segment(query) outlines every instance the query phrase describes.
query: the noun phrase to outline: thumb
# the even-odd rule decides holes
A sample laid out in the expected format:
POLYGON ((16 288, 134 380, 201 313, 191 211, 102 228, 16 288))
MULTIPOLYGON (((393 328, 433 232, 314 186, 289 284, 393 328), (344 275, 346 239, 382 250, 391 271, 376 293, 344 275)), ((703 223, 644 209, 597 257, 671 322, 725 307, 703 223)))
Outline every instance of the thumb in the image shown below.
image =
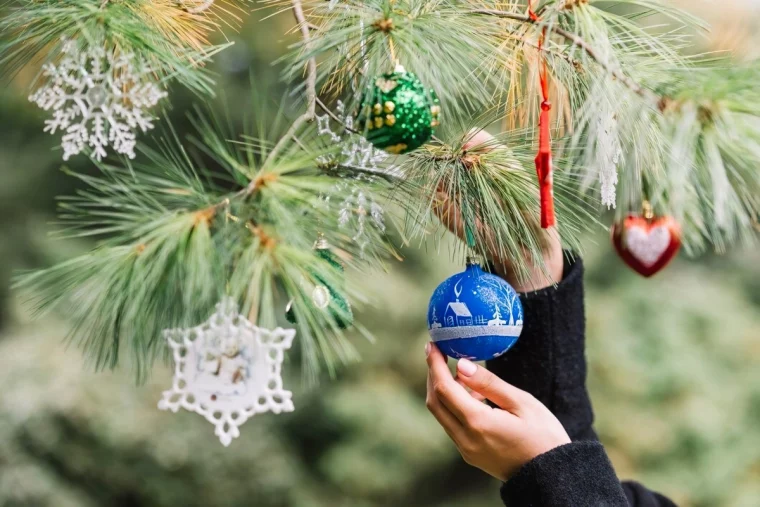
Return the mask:
POLYGON ((480 130, 472 129, 468 134, 468 138, 463 147, 466 151, 470 149, 477 146, 486 144, 493 141, 493 136, 485 130, 481 129, 480 130))
POLYGON ((518 414, 522 411, 530 395, 504 381, 486 369, 466 359, 460 359, 457 364, 457 380, 473 391, 479 393, 499 407, 514 414, 518 414))

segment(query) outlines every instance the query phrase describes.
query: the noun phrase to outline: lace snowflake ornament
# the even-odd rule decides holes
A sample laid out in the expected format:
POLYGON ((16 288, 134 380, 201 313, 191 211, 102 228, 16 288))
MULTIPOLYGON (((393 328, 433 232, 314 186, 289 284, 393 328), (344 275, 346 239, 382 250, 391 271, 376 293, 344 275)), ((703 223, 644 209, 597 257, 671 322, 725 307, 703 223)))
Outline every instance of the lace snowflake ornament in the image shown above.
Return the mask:
POLYGON ((272 412, 276 414, 293 411, 292 393, 283 389, 281 367, 285 351, 291 347, 296 330, 278 328, 271 330, 256 327, 238 312, 237 305, 230 297, 217 304, 216 311, 205 323, 192 328, 164 330, 164 335, 172 349, 175 366, 172 388, 164 392, 157 408, 177 413, 180 407, 202 415, 215 426, 215 433, 225 447, 241 434, 238 428, 257 413, 272 412))
POLYGON ((153 128, 153 117, 145 111, 167 95, 152 79, 150 70, 143 67, 133 55, 116 53, 99 47, 91 47, 81 50, 73 39, 63 42, 61 59, 56 64, 50 63, 44 65, 42 75, 45 81, 28 99, 47 111, 52 110, 52 118, 46 120, 44 131, 54 134, 59 130, 63 132, 62 143, 64 161, 80 153, 88 146, 92 149, 92 156, 100 161, 106 156, 108 147, 131 158, 135 158, 136 130, 147 131, 153 128))

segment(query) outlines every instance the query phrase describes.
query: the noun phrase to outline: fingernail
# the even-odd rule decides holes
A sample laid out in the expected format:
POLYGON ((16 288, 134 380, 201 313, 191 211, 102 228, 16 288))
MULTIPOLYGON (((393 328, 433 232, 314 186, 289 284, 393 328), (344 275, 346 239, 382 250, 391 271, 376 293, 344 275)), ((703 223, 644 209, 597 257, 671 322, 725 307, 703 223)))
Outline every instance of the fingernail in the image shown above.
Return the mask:
POLYGON ((425 353, 426 357, 428 356, 431 350, 431 343, 429 342, 427 342, 425 346, 425 353))
POLYGON ((457 364, 457 368, 460 373, 466 376, 470 376, 474 375, 477 370, 477 365, 470 361, 466 359, 460 359, 457 364))

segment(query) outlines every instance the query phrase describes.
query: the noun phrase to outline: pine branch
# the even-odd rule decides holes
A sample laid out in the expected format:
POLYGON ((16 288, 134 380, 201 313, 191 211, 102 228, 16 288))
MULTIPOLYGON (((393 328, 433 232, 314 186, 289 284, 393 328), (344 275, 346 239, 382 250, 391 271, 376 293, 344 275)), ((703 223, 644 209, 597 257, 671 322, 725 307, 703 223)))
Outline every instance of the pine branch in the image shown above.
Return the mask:
POLYGON ((316 102, 320 109, 326 114, 334 121, 339 124, 347 131, 352 133, 362 135, 359 131, 346 125, 344 121, 335 114, 322 100, 317 97, 316 102))
MULTIPOLYGON (((288 131, 274 147, 269 156, 272 161, 279 154, 286 144, 296 135, 303 124, 314 120, 317 96, 316 90, 317 72, 317 66, 315 57, 310 57, 307 61, 306 98, 306 111, 299 116, 293 123, 288 131)), ((311 41, 310 28, 305 18, 302 5, 300 0, 292 0, 292 11, 300 29, 304 45, 307 51, 311 51, 311 41)))
POLYGON ((627 75, 620 69, 611 64, 607 59, 601 56, 595 48, 581 37, 552 23, 545 23, 540 20, 534 20, 530 16, 512 12, 489 9, 476 9, 468 12, 477 15, 493 16, 517 21, 527 24, 543 26, 549 31, 561 37, 581 49, 604 69, 610 76, 623 84, 636 94, 650 103, 653 107, 662 108, 663 98, 643 86, 627 75))
POLYGON ((192 7, 185 7, 186 10, 191 13, 196 14, 204 12, 210 9, 214 5, 214 0, 203 0, 199 5, 192 7))
MULTIPOLYGON (((400 168, 405 176, 394 198, 406 212, 408 236, 421 240, 443 224, 460 230, 466 239, 459 244, 463 261, 465 254, 476 253, 484 258, 522 260, 512 263, 519 279, 527 274, 529 264, 543 269, 543 248, 545 244, 545 232, 540 227, 537 181, 532 167, 535 154, 532 135, 525 129, 502 134, 483 144, 470 147, 469 142, 479 126, 499 120, 491 114, 474 118, 462 124, 447 124, 441 131, 442 141, 413 152, 400 168)), ((561 169, 565 161, 559 157, 555 162, 558 168, 555 178, 555 197, 558 216, 558 231, 566 248, 581 251, 581 235, 597 222, 586 208, 588 204, 577 198, 572 180, 561 169)))
MULTIPOLYGON (((295 79, 309 58, 319 57, 317 85, 322 96, 328 99, 342 98, 350 109, 354 109, 361 95, 373 82, 375 76, 391 72, 397 62, 416 73, 423 83, 434 88, 447 115, 467 117, 472 109, 485 107, 491 96, 490 90, 491 76, 486 72, 471 66, 470 62, 479 61, 494 50, 489 35, 493 30, 486 21, 465 21, 465 16, 455 4, 438 0, 393 3, 386 0, 371 0, 364 2, 347 2, 338 9, 330 10, 326 2, 310 0, 306 12, 318 29, 313 31, 310 48, 301 43, 295 47, 288 76, 295 79), (458 37, 450 37, 450 26, 457 25, 458 37), (354 92, 346 96, 342 95, 349 85, 354 92), (462 58, 462 54, 469 54, 470 58, 462 58)), ((285 0, 268 0, 275 5, 285 5, 285 0)))
MULTIPOLYGON (((579 250, 581 234, 597 223, 591 213, 597 203, 583 200, 584 191, 620 178, 619 217, 648 198, 659 212, 672 214, 684 225, 686 245, 694 251, 709 242, 721 251, 733 242, 751 239, 760 214, 760 103, 751 91, 760 78, 756 65, 740 69, 692 67, 679 54, 680 34, 651 34, 636 22, 641 12, 623 16, 585 3, 545 2, 540 20, 507 10, 480 8, 465 0, 369 0, 347 3, 332 11, 325 0, 269 0, 293 13, 300 36, 288 77, 297 79, 305 100, 303 112, 286 126, 282 108, 255 131, 235 132, 212 114, 192 120, 198 132, 192 157, 173 131, 154 149, 144 147, 140 161, 100 165, 100 176, 76 175, 85 187, 60 202, 63 235, 98 239, 98 248, 86 255, 22 278, 21 285, 31 290, 41 310, 54 308, 73 317, 73 336, 101 366, 115 366, 123 350, 129 350, 141 375, 161 351, 160 330, 196 321, 225 292, 232 294, 260 326, 276 326, 286 302, 292 301, 307 375, 314 376, 323 362, 332 373, 339 362, 355 359, 355 351, 333 316, 313 308, 310 299, 315 282, 340 285, 342 279, 316 258, 311 247, 318 231, 324 233, 349 266, 359 269, 376 263, 388 253, 383 216, 375 199, 389 192, 406 212, 407 231, 420 239, 441 223, 431 218, 441 192, 451 205, 452 222, 469 233, 468 242, 479 253, 517 260, 515 270, 525 272, 525 259, 540 266, 543 231, 538 227, 537 182, 532 168, 535 149, 534 130, 514 128, 486 145, 464 148, 472 130, 502 119, 494 115, 473 116, 505 95, 507 112, 529 124, 536 109, 537 37, 546 29, 547 40, 542 49, 548 63, 561 126, 573 131, 569 139, 554 136, 558 229, 566 246, 579 250), (353 126, 350 114, 376 76, 389 71, 397 59, 442 97, 445 119, 438 138, 408 156, 384 162, 353 126), (318 94, 330 99, 346 98, 346 109, 329 109, 318 94), (330 120, 342 127, 338 136, 330 127, 330 120)), ((197 67, 221 47, 210 46, 205 37, 220 19, 189 13, 173 0, 106 1, 98 0, 19 0, 0 22, 0 62, 16 71, 34 56, 49 54, 63 35, 96 45, 105 40, 150 59, 162 79, 177 78, 194 90, 212 92, 211 80, 197 67)), ((662 10, 654 0, 627 0, 649 12, 662 10)), ((361 300, 363 294, 351 287, 339 291, 346 299, 361 300)), ((501 7, 503 1, 478 5, 501 7)))
MULTIPOLYGON (((303 348, 304 374, 309 381, 314 381, 322 363, 333 374, 339 363, 357 359, 356 352, 331 313, 315 308, 311 301, 313 285, 318 282, 341 288, 345 281, 313 253, 312 242, 321 230, 350 267, 357 269, 379 264, 385 254, 384 227, 377 227, 369 217, 363 229, 367 245, 363 247, 336 224, 347 190, 314 165, 317 158, 332 154, 336 148, 320 149, 318 139, 307 131, 300 136, 302 147, 289 146, 274 162, 266 162, 268 143, 253 131, 241 136, 220 131, 212 119, 195 119, 204 148, 232 175, 244 175, 257 183, 253 193, 248 193, 249 182, 231 189, 217 186, 188 154, 173 131, 154 149, 143 147, 143 160, 125 165, 100 164, 101 176, 69 173, 87 186, 76 195, 61 199, 63 236, 100 238, 100 246, 94 251, 61 264, 20 277, 16 286, 27 291, 38 311, 56 310, 72 318, 71 339, 82 347, 97 368, 114 367, 126 353, 143 381, 153 361, 165 351, 160 335, 164 328, 191 325, 203 317, 229 286, 229 292, 261 327, 276 327, 287 302, 293 299, 299 318, 296 325, 303 348)), ((365 197, 388 187, 376 174, 356 181, 365 197)), ((338 293, 346 300, 361 302, 365 296, 350 285, 338 293)), ((279 135, 277 122, 263 126, 267 133, 279 135)))
POLYGON ((0 65, 5 76, 12 77, 31 62, 56 60, 63 40, 74 40, 84 45, 98 46, 108 44, 143 61, 160 79, 167 80, 177 78, 185 86, 198 93, 213 94, 213 83, 204 65, 216 53, 231 44, 214 45, 209 42, 209 34, 220 27, 220 23, 208 15, 188 13, 175 0, 138 0, 127 2, 102 2, 98 0, 72 0, 65 2, 54 0, 18 0, 8 3, 0 20, 0 65))

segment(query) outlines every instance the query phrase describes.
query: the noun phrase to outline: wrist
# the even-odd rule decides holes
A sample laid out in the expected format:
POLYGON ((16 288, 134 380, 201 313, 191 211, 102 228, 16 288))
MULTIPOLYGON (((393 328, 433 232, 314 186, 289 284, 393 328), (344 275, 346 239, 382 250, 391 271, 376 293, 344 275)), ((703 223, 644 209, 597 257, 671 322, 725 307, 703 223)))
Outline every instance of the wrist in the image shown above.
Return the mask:
POLYGON ((527 276, 520 278, 509 265, 504 263, 494 262, 494 273, 498 276, 505 279, 518 293, 524 293, 533 292, 556 284, 560 282, 562 278, 562 266, 560 262, 559 267, 547 263, 545 267, 540 267, 530 266, 527 276))
POLYGON ((527 273, 522 277, 518 276, 514 267, 513 263, 501 261, 493 261, 492 265, 495 274, 500 277, 505 279, 517 292, 522 293, 532 292, 558 284, 563 279, 564 263, 563 254, 560 248, 557 252, 550 252, 544 255, 543 260, 543 265, 537 265, 531 262, 527 267, 527 273))
POLYGON ((564 263, 564 256, 560 240, 556 230, 550 229, 542 232, 542 239, 543 255, 541 261, 535 263, 530 255, 525 255, 522 261, 526 263, 526 272, 519 276, 513 261, 506 259, 492 259, 492 263, 495 274, 503 278, 513 286, 517 292, 526 293, 535 291, 558 284, 563 279, 564 263))
POLYGON ((521 454, 522 459, 516 459, 512 453, 509 457, 503 457, 503 462, 510 463, 495 477, 503 482, 507 482, 523 467, 540 456, 550 452, 557 448, 571 443, 571 439, 564 430, 559 422, 555 420, 555 424, 542 425, 540 421, 533 421, 530 425, 533 432, 537 430, 545 429, 546 433, 539 439, 532 438, 532 435, 527 435, 522 441, 526 444, 521 454))

